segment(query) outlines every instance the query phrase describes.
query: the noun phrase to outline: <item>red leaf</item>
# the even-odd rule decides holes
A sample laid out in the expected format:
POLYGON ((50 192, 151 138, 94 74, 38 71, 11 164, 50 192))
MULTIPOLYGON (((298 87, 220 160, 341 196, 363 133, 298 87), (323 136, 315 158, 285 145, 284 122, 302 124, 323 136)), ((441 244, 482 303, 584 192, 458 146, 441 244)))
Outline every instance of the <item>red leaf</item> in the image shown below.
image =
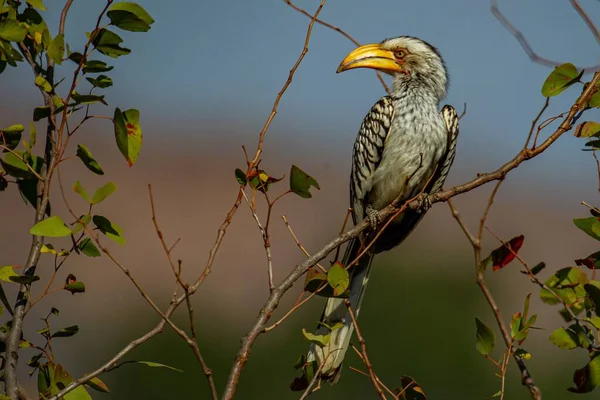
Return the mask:
POLYGON ((514 260, 515 256, 518 252, 522 245, 524 241, 524 236, 520 235, 512 239, 508 242, 503 245, 492 252, 490 257, 492 258, 493 271, 496 271, 502 269, 512 261, 514 260))

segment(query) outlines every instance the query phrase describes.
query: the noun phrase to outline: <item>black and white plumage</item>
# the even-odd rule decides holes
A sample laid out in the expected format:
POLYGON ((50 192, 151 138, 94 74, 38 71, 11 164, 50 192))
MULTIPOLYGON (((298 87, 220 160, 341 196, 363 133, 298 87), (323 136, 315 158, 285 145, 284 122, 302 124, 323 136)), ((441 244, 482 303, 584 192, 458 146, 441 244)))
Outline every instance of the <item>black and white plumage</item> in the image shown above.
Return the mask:
MULTIPOLYGON (((454 159, 458 133, 458 117, 454 107, 447 105, 439 110, 441 100, 445 97, 448 86, 446 67, 437 49, 422 40, 413 37, 404 36, 385 40, 381 43, 362 46, 351 52, 341 63, 338 72, 356 68, 373 68, 393 75, 393 88, 391 96, 385 96, 375 103, 363 121, 354 145, 350 182, 350 200, 355 224, 384 208, 397 199, 402 203, 422 193, 431 194, 441 189, 454 159)), ((332 327, 336 322, 343 322, 344 326, 331 332, 329 342, 324 348, 312 344, 307 357, 308 362, 315 360, 320 368, 321 378, 335 382, 339 377, 342 362, 348 347, 353 331, 351 320, 343 299, 329 298, 320 321, 332 327)), ((381 234, 368 252, 350 270, 350 302, 354 312, 358 315, 369 276, 372 259, 375 254, 389 250, 400 244, 412 231, 424 215, 424 211, 407 210, 396 218, 381 234)), ((365 244, 363 237, 349 242, 342 263, 345 267, 355 260, 365 244)), ((316 333, 325 334, 329 332, 327 328, 320 324, 316 333)))

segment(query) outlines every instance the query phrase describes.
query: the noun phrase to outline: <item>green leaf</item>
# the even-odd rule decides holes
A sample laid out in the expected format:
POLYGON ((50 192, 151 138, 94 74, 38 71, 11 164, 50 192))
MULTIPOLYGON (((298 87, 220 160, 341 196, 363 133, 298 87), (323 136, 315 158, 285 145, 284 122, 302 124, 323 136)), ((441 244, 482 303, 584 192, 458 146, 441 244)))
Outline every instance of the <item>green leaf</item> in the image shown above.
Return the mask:
POLYGON ((28 30, 24 25, 18 22, 14 19, 5 18, 4 20, 0 22, 0 38, 8 41, 17 42, 21 42, 24 40, 28 30))
POLYGON ((68 284, 65 284, 64 289, 68 291, 72 294, 79 293, 84 293, 85 291, 85 286, 84 282, 76 281, 68 284))
POLYGON ((600 90, 596 90, 598 91, 594 94, 593 94, 588 103, 588 106, 593 108, 597 108, 600 107, 600 90))
POLYGON ((576 314, 582 311, 584 307, 584 300, 587 295, 584 289, 584 285, 589 282, 585 273, 578 268, 574 267, 568 267, 560 270, 546 280, 545 285, 557 295, 561 300, 557 299, 549 290, 543 288, 540 292, 540 298, 544 303, 552 305, 560 303, 561 301, 569 305, 571 310, 576 314))
POLYGON ((495 340, 496 340, 494 332, 482 322, 477 318, 475 318, 476 322, 476 347, 479 352, 483 355, 487 355, 492 352, 495 345, 495 340))
POLYGON ((109 182, 95 191, 92 199, 91 204, 98 204, 108 197, 110 195, 116 191, 117 189, 116 185, 112 182, 109 182))
POLYGON ((83 252, 86 256, 91 257, 100 257, 101 255, 100 251, 97 248, 91 239, 92 238, 84 238, 78 245, 79 250, 83 252))
POLYGON ((92 86, 99 88, 107 88, 113 85, 113 82, 111 78, 105 75, 98 75, 96 78, 86 77, 86 80, 92 84, 92 86))
POLYGON ((110 8, 107 15, 111 20, 111 24, 116 26, 121 29, 136 32, 145 32, 150 29, 150 25, 154 23, 154 20, 142 7, 135 3, 127 2, 120 2, 118 3, 114 3, 110 8))
POLYGON ((33 113, 33 119, 34 121, 38 121, 42 119, 47 118, 50 116, 51 112, 50 107, 44 106, 42 107, 35 107, 33 113))
POLYGON ((158 363, 149 361, 135 361, 136 363, 141 364, 147 365, 147 366, 155 368, 166 368, 175 371, 180 372, 184 372, 183 370, 176 368, 163 364, 158 363))
POLYGON ((90 214, 86 214, 81 216, 80 216, 78 220, 77 220, 73 229, 72 228, 72 233, 75 234, 81 231, 82 230, 90 223, 92 218, 90 214))
POLYGON ((535 276, 536 275, 543 270, 546 266, 545 262, 541 262, 531 268, 531 274, 535 276))
POLYGON ((235 171, 236 180, 237 180, 240 185, 245 186, 247 183, 246 175, 241 169, 237 168, 235 171))
POLYGON ((58 252, 54 249, 53 245, 48 243, 41 246, 40 253, 45 254, 43 253, 48 253, 54 255, 58 255, 58 252))
POLYGON ((101 380, 97 377, 94 377, 85 384, 94 390, 105 393, 109 393, 110 391, 107 385, 101 380))
MULTIPOLYGON (((38 391, 41 398, 45 399, 55 395, 62 389, 74 381, 71 375, 59 364, 53 365, 48 363, 39 366, 38 373, 38 391)), ((80 386, 75 389, 64 396, 63 400, 93 400, 87 392, 83 386, 80 386)))
POLYGON ((314 178, 307 174, 295 165, 292 165, 290 173, 290 190, 295 193, 301 197, 306 198, 311 198, 310 187, 313 186, 317 189, 321 190, 318 183, 314 178))
POLYGON ((50 93, 51 93, 53 89, 51 84, 43 77, 43 76, 39 75, 35 77, 35 84, 45 92, 50 93))
POLYGON ((43 0, 27 0, 26 2, 33 7, 39 9, 43 11, 46 11, 46 8, 43 3, 43 0))
POLYGON ((333 295, 338 296, 342 295, 348 288, 350 280, 348 272, 342 265, 339 261, 332 265, 327 274, 327 280, 329 284, 333 289, 333 295))
POLYGON ((101 103, 105 105, 107 105, 106 101, 104 99, 104 95, 91 95, 93 94, 83 95, 76 93, 78 92, 73 92, 71 97, 76 102, 74 103, 78 105, 81 104, 92 104, 100 102, 101 103))
MULTIPOLYGON (((29 204, 35 208, 36 207, 37 197, 38 184, 37 179, 18 179, 17 184, 19 192, 24 202, 29 204)), ((45 213, 50 216, 50 203, 45 213)))
POLYGON ((30 233, 35 236, 56 237, 62 237, 71 235, 71 230, 67 227, 62 219, 58 216, 53 216, 43 220, 36 224, 30 229, 30 233))
POLYGON ((550 73, 543 85, 542 90, 542 95, 545 97, 552 97, 561 93, 579 80, 583 73, 583 69, 580 74, 572 63, 567 63, 556 67, 553 72, 550 73))
POLYGON ((576 333, 569 329, 569 330, 562 327, 555 330, 550 336, 550 341, 558 347, 564 349, 574 349, 580 346, 579 340, 576 333))
POLYGON ((0 267, 0 280, 7 282, 14 282, 9 278, 18 276, 18 275, 14 270, 13 266, 7 266, 9 265, 0 267))
MULTIPOLYGON (((590 301, 592 302, 595 312, 597 316, 600 316, 600 287, 596 285, 589 283, 591 284, 586 284, 584 285, 584 289, 589 297, 590 301)), ((596 281, 591 281, 597 283, 595 284, 599 284, 600 282, 596 281)))
POLYGON ((597 329, 600 330, 600 316, 592 316, 591 318, 587 318, 586 321, 588 322, 597 329))
POLYGON ((77 150, 76 154, 87 168, 94 173, 99 175, 103 175, 104 173, 101 166, 95 159, 88 148, 88 147, 82 144, 77 144, 77 150))
POLYGON ((119 46, 124 41, 120 36, 113 32, 103 28, 93 33, 91 42, 99 52, 109 57, 116 58, 120 56, 129 54, 132 50, 119 46))
POLYGON ((115 67, 111 66, 107 66, 105 62, 97 60, 89 60, 84 63, 82 70, 84 74, 89 73, 93 73, 106 72, 111 70, 115 67))
POLYGON ((119 244, 124 245, 125 243, 125 239, 123 236, 123 229, 116 224, 112 222, 105 217, 98 215, 94 215, 92 220, 98 229, 109 238, 119 244))
POLYGON ((117 145, 119 149, 127 161, 130 168, 135 163, 139 155, 142 143, 142 130, 139 121, 140 114, 138 109, 130 109, 123 112, 117 107, 114 114, 114 128, 117 145))
POLYGON ((596 389, 600 384, 600 355, 596 355, 593 359, 591 359, 585 367, 576 370, 573 377, 575 387, 567 389, 571 392, 578 393, 588 393, 596 389))
MULTIPOLYGON (((259 169, 249 172, 247 179, 249 184, 253 188, 265 193, 269 190, 271 184, 279 181, 283 178, 275 178, 268 175, 264 170, 259 169)), ((239 183, 239 177, 238 180, 239 183)))
POLYGON ((39 276, 24 275, 20 275, 22 276, 15 276, 9 277, 10 281, 21 284, 30 284, 41 279, 40 278, 39 276))
POLYGON ((304 336, 308 341, 317 345, 320 347, 323 347, 328 344, 330 339, 330 335, 329 333, 325 335, 316 335, 308 332, 303 328, 302 332, 304 336))
POLYGON ((66 337, 70 337, 73 336, 79 332, 79 329, 77 325, 72 325, 74 326, 69 326, 62 329, 56 332, 51 335, 52 338, 66 337))
MULTIPOLYGON (((11 150, 13 150, 17 147, 20 142, 22 136, 22 132, 23 132, 25 128, 22 124, 16 124, 0 130, 0 143, 7 147, 11 150)), ((5 149, 4 152, 8 152, 5 149)))
POLYGON ((93 204, 86 189, 82 186, 79 180, 76 180, 73 186, 73 191, 78 194, 88 203, 93 204))
POLYGON ((310 292, 315 292, 322 286, 327 283, 327 278, 326 274, 321 271, 316 267, 310 267, 307 272, 304 286, 304 290, 310 292))
POLYGON ((0 163, 7 174, 16 178, 21 178, 25 179, 30 178, 34 178, 35 176, 26 165, 28 165, 39 174, 41 171, 44 161, 43 159, 32 154, 21 152, 23 151, 16 151, 12 153, 7 153, 4 159, 0 159, 0 163))
POLYGON ((59 33, 51 42, 48 47, 47 52, 48 56, 57 64, 61 64, 64 57, 65 48, 64 35, 59 33))
POLYGON ((574 134, 575 137, 596 137, 600 135, 600 123, 595 122, 591 121, 587 121, 577 125, 574 134))

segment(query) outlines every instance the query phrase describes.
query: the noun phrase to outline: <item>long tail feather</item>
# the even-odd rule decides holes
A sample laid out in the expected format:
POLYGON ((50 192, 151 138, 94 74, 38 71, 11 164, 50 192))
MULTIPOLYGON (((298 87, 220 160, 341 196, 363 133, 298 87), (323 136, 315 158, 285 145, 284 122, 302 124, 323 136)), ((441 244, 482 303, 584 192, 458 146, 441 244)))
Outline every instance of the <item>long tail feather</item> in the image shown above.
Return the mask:
MULTIPOLYGON (((342 362, 348 349, 350 340, 354 330, 351 319, 343 299, 329 297, 320 321, 330 326, 340 322, 344 323, 342 327, 331 332, 328 344, 322 347, 312 344, 307 355, 307 362, 316 361, 320 368, 321 377, 334 383, 339 379, 342 362)), ((350 282, 349 286, 351 307, 356 316, 358 315, 369 277, 373 255, 370 251, 362 256, 357 265, 350 269, 350 282)), ((359 238, 355 238, 349 243, 341 263, 346 266, 356 258, 361 250, 361 242, 359 238)), ((317 334, 321 335, 329 333, 328 329, 320 323, 317 328, 317 334)))

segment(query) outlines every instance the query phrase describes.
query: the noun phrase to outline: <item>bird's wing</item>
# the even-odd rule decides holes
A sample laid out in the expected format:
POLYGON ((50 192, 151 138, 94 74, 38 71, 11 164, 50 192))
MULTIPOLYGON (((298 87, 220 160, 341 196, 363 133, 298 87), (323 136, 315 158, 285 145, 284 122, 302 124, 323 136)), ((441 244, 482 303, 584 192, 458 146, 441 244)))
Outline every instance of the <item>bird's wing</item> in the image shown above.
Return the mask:
POLYGON ((459 118, 455 109, 449 105, 445 105, 440 112, 446 126, 447 136, 447 143, 445 155, 440 160, 434 176, 431 180, 429 186, 426 191, 426 193, 433 194, 439 191, 442 187, 444 183, 455 157, 457 140, 459 132, 459 118))
POLYGON ((373 106, 363 120, 354 144, 350 184, 350 199, 353 210, 353 218, 355 224, 361 221, 365 215, 365 209, 364 200, 371 188, 371 178, 373 173, 380 163, 385 144, 386 139, 388 135, 394 114, 393 99, 389 96, 385 96, 378 100, 373 106))

